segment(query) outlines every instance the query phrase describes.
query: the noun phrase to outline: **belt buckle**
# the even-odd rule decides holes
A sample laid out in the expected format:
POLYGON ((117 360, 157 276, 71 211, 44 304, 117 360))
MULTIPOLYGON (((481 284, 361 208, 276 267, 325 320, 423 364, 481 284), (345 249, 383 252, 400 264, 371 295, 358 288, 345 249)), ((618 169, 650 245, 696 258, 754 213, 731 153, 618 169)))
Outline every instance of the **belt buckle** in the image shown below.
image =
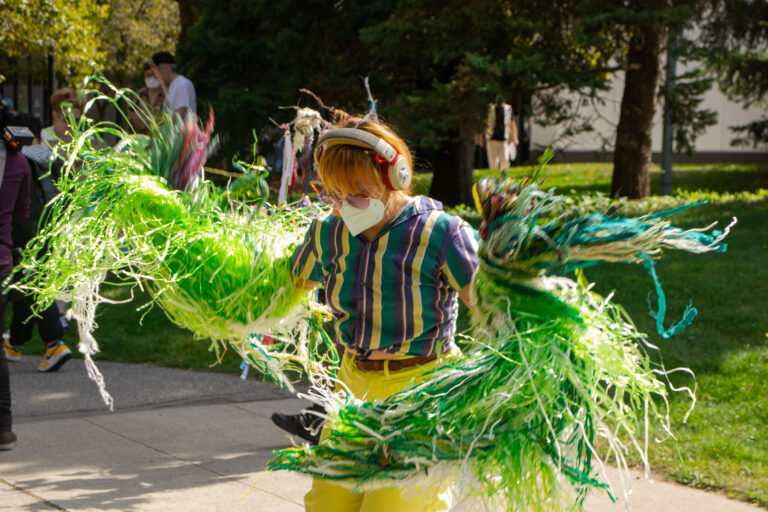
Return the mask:
POLYGON ((353 357, 353 361, 358 368, 363 371, 381 371, 384 367, 378 367, 381 363, 377 360, 372 360, 362 359, 355 355, 353 357))

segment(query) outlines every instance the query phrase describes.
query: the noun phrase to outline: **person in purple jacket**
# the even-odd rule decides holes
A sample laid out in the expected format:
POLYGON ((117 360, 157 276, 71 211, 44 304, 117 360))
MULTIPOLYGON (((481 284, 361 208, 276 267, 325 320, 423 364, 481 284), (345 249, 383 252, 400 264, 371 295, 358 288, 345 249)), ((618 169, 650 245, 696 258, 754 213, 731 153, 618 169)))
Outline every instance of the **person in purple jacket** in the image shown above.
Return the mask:
MULTIPOLYGON (((2 176, 0 183, 0 319, 4 330, 7 300, 6 285, 13 270, 12 237, 12 225, 24 221, 29 214, 31 171, 25 156, 19 150, 14 151, 0 141, 0 172, 2 176)), ((16 441, 16 436, 12 430, 11 401, 9 375, 5 349, 0 351, 0 450, 7 450, 12 448, 16 441)), ((10 116, 8 110, 0 113, 8 120, 10 116)))

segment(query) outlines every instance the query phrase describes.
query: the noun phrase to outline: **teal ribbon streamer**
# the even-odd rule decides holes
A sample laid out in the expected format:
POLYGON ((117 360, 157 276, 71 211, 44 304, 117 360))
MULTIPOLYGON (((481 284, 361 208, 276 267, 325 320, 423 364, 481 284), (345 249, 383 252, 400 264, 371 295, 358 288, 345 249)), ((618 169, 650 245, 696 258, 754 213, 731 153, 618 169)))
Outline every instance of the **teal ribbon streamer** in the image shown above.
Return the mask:
POLYGON ((644 265, 652 277, 656 291, 657 297, 657 310, 655 313, 650 303, 650 293, 648 298, 650 310, 650 315, 656 319, 656 325, 658 333, 664 338, 668 338, 676 334, 684 329, 691 324, 697 314, 697 309, 690 304, 686 308, 680 321, 674 323, 666 330, 663 325, 666 311, 666 299, 658 276, 655 270, 655 265, 652 259, 645 259, 644 265))

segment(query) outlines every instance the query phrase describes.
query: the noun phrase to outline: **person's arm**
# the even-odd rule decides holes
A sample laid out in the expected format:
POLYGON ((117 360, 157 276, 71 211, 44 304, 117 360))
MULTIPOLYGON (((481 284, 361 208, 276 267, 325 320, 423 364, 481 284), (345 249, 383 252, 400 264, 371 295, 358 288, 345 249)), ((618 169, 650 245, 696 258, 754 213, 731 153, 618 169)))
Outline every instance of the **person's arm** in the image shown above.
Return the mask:
POLYGON ((451 234, 451 240, 443 270, 450 286, 457 290, 462 301, 471 309, 472 305, 470 290, 471 280, 478 263, 477 253, 479 236, 477 231, 463 221, 459 221, 459 225, 451 234))
POLYGON ((303 241, 296 248, 291 257, 291 273, 294 285, 300 288, 310 290, 319 287, 322 276, 322 269, 319 263, 319 254, 322 250, 318 240, 320 229, 320 222, 316 219, 311 222, 303 241))
POLYGON ((514 117, 512 117, 510 124, 510 139, 512 143, 516 146, 519 144, 518 132, 518 128, 514 117))
POLYGON ((320 287, 321 283, 316 281, 312 281, 298 277, 294 276, 294 284, 299 288, 310 290, 320 287))
POLYGON ((471 283, 461 288, 458 293, 461 299, 464 303, 469 309, 473 309, 473 305, 472 303, 470 289, 471 283))
MULTIPOLYGON (((184 79, 175 90, 172 99, 171 97, 173 112, 174 115, 179 115, 183 120, 188 112, 196 113, 196 93, 193 84, 189 81, 184 79)), ((176 80, 180 80, 182 78, 177 76, 176 80)))
POLYGON ((180 108, 179 108, 174 111, 174 115, 178 115, 179 117, 183 119, 187 116, 187 112, 190 112, 190 109, 186 107, 182 107, 180 108))

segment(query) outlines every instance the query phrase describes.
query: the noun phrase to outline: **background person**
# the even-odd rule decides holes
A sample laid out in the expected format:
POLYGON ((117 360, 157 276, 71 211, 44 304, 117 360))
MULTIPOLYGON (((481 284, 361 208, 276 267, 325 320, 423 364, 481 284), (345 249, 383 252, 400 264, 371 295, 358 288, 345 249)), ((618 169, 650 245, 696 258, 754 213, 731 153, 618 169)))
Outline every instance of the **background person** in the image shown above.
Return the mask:
POLYGON ((489 104, 485 135, 485 140, 489 169, 507 169, 516 158, 516 149, 519 142, 517 126, 512 108, 508 103, 489 104))
MULTIPOLYGON (((369 400, 383 399, 403 389, 411 382, 423 378, 423 373, 438 366, 442 358, 458 353, 453 337, 458 310, 457 297, 469 303, 469 284, 477 263, 477 232, 462 220, 443 212, 440 203, 425 196, 411 197, 408 192, 412 165, 411 153, 403 140, 383 124, 355 119, 341 125, 345 130, 330 130, 320 137, 317 150, 320 178, 325 188, 324 200, 333 207, 333 213, 313 221, 302 244, 296 250, 292 259, 292 269, 297 285, 310 288, 323 284, 326 300, 333 313, 336 338, 346 348, 337 377, 357 397, 369 400), (371 140, 383 141, 396 151, 396 156, 387 162, 369 146, 344 136, 349 133, 371 140)), ((359 493, 325 480, 315 479, 311 490, 305 497, 306 511, 334 511, 391 510, 400 512, 448 510, 449 499, 434 488, 409 489, 406 497, 400 488, 388 488, 359 493)))
MULTIPOLYGON (((162 84, 155 74, 149 63, 145 63, 143 71, 145 87, 140 88, 137 92, 138 95, 148 108, 151 115, 158 121, 159 117, 163 110, 163 106, 166 96, 162 84)), ((146 125, 144 120, 132 109, 128 109, 126 113, 132 128, 135 133, 149 134, 149 129, 146 125)))
POLYGON ((171 115, 178 115, 183 118, 187 112, 197 113, 195 88, 192 82, 187 78, 177 72, 177 67, 175 58, 168 52, 162 51, 154 54, 149 63, 155 76, 163 85, 168 91, 163 103, 163 111, 171 115))
POLYGON ((78 94, 76 90, 71 88, 62 88, 57 90, 51 95, 50 100, 53 124, 41 131, 41 136, 42 140, 49 148, 53 149, 60 141, 66 143, 72 141, 67 113, 69 108, 76 119, 80 117, 81 113, 81 108, 78 94))
MULTIPOLYGON (((53 304, 33 316, 34 299, 33 295, 23 295, 16 292, 12 305, 12 317, 9 333, 4 341, 5 350, 8 361, 20 361, 22 353, 23 345, 32 338, 34 326, 38 327, 40 336, 46 347, 45 355, 37 370, 43 372, 58 371, 72 356, 71 351, 63 341, 64 330, 57 305, 53 304)), ((45 224, 44 207, 59 193, 53 181, 58 177, 61 166, 61 160, 55 157, 49 147, 40 141, 41 125, 40 120, 28 114, 23 114, 14 119, 16 124, 30 128, 35 136, 32 144, 22 148, 22 153, 26 158, 31 171, 29 195, 30 200, 29 215, 25 221, 16 224, 13 229, 13 245, 21 251, 37 233, 39 226, 45 224)))
MULTIPOLYGON (((8 299, 5 287, 13 271, 12 234, 12 226, 25 220, 29 213, 29 195, 31 174, 29 166, 21 151, 15 150, 0 142, 0 201, 0 321, 4 332, 6 306, 8 299)), ((7 450, 13 447, 17 439, 12 429, 11 399, 10 382, 5 350, 0 350, 0 450, 7 450)), ((12 114, 9 110, 3 108, 0 112, 0 128, 13 123, 12 114)))

